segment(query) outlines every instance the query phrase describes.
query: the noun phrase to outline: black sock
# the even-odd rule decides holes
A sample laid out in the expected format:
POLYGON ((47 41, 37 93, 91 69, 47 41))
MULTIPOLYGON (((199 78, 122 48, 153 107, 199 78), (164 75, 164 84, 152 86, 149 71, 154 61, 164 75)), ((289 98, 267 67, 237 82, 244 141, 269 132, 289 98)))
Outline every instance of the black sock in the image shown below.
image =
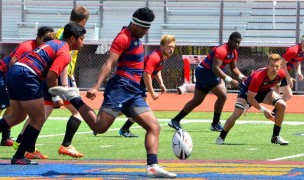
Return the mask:
POLYGON ((225 132, 223 129, 220 133, 220 137, 223 139, 225 139, 228 133, 229 132, 225 132))
POLYGON ((34 141, 35 143, 37 139, 40 132, 40 131, 36 129, 29 124, 26 128, 23 134, 23 140, 16 152, 15 154, 15 158, 18 159, 24 158, 24 155, 27 150, 29 146, 33 145, 34 141))
POLYGON ((0 132, 2 132, 8 129, 10 129, 9 125, 7 123, 3 117, 0 121, 0 132))
POLYGON ((62 143, 62 145, 66 147, 70 146, 73 138, 81 123, 81 120, 73 116, 71 116, 68 121, 66 126, 66 130, 64 139, 62 143))
POLYGON ((279 136, 281 128, 282 127, 274 125, 273 132, 273 133, 272 137, 279 136))
POLYGON ((81 97, 78 97, 71 99, 70 102, 77 110, 83 105, 86 104, 82 101, 81 97))
POLYGON ((9 129, 7 129, 3 131, 2 134, 2 140, 5 140, 10 139, 11 134, 11 130, 9 129))
POLYGON ((218 124, 220 120, 221 113, 214 112, 213 121, 212 120, 212 125, 218 124))
POLYGON ((158 159, 156 154, 147 154, 147 165, 158 164, 158 159))
POLYGON ((124 130, 130 129, 130 128, 134 123, 129 120, 131 119, 128 119, 122 127, 121 129, 124 130))
POLYGON ((182 120, 180 119, 183 119, 188 113, 183 110, 181 111, 180 111, 178 115, 175 116, 172 120, 179 122, 182 120))
POLYGON ((23 139, 23 134, 19 134, 16 140, 17 143, 21 143, 23 139))

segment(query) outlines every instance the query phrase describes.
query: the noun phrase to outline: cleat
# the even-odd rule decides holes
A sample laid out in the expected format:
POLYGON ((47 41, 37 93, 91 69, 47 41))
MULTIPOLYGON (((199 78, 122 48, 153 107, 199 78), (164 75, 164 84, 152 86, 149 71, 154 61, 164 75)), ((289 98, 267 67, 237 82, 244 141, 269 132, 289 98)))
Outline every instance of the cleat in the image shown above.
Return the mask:
POLYGON ((181 127, 179 122, 175 120, 172 120, 172 119, 168 122, 168 126, 176 130, 181 129, 183 128, 181 127))
POLYGON ((13 158, 11 160, 11 164, 14 165, 38 165, 38 162, 34 162, 26 158, 16 159, 14 155, 13 158))
POLYGON ((128 129, 124 129, 126 130, 120 129, 119 133, 120 135, 121 136, 131 138, 137 137, 139 136, 134 134, 128 129))
POLYGON ((78 152, 74 147, 70 145, 71 146, 66 147, 62 145, 61 145, 58 151, 59 155, 61 154, 62 155, 66 155, 76 158, 80 158, 84 156, 83 154, 78 152))
POLYGON ((219 123, 213 125, 211 124, 210 130, 213 131, 221 132, 223 130, 223 126, 219 123))
POLYGON ((80 97, 79 90, 78 88, 74 87, 68 87, 56 86, 51 88, 47 91, 51 94, 60 96, 63 99, 67 99, 69 101, 74 98, 76 97, 80 97))
POLYGON ((35 151, 31 153, 32 152, 26 152, 25 154, 25 158, 30 159, 48 159, 48 156, 42 154, 40 151, 36 150, 35 151))
POLYGON ((169 172, 165 170, 157 164, 152 164, 154 165, 148 165, 146 171, 146 173, 148 177, 159 178, 175 178, 177 175, 173 173, 169 172))
POLYGON ((215 143, 219 145, 225 144, 224 143, 224 139, 219 136, 216 140, 216 142, 215 143))
POLYGON ((14 141, 13 145, 13 149, 16 150, 19 148, 20 145, 21 144, 16 141, 14 141))
POLYGON ((94 131, 93 130, 93 135, 96 136, 97 136, 98 133, 94 131))
POLYGON ((9 138, 5 140, 3 140, 2 138, 1 143, 0 145, 3 146, 13 146, 14 142, 15 141, 10 138, 9 138))
POLYGON ((281 137, 279 136, 274 136, 276 137, 272 137, 271 142, 272 143, 274 144, 287 145, 289 144, 289 142, 285 140, 281 137))

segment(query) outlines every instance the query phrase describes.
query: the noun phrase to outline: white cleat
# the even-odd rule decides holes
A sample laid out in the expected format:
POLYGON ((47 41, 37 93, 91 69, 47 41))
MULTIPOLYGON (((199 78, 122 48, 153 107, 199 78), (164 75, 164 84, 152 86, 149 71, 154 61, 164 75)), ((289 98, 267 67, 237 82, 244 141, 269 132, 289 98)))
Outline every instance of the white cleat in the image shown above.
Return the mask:
POLYGON ((173 173, 169 172, 165 170, 157 164, 153 164, 151 165, 147 165, 146 173, 148 177, 157 178, 175 178, 177 175, 173 173))
POLYGON ((272 143, 274 144, 287 145, 289 144, 289 142, 285 140, 281 137, 279 136, 274 136, 276 137, 272 137, 271 142, 272 143))
POLYGON ((220 145, 224 144, 224 139, 223 139, 219 136, 216 140, 216 144, 220 145))
POLYGON ((79 90, 78 88, 74 87, 68 87, 56 86, 51 88, 47 91, 51 94, 59 96, 64 99, 67 99, 69 101, 74 98, 76 97, 80 97, 79 90))

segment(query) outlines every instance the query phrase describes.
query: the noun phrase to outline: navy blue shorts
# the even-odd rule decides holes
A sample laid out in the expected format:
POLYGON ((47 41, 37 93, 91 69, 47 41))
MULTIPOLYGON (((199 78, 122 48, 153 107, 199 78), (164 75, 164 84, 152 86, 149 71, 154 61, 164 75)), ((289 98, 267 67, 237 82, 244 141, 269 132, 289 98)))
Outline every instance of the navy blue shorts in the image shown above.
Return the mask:
POLYGON ((26 101, 30 100, 39 99, 43 97, 43 94, 41 88, 41 81, 36 74, 26 67, 25 67, 18 65, 13 65, 8 72, 7 77, 7 88, 8 86, 9 99, 13 100, 26 101))
POLYGON ((207 94, 211 89, 215 87, 221 83, 221 79, 212 71, 204 68, 202 68, 198 66, 195 71, 196 83, 195 88, 207 94))
POLYGON ((2 110, 10 106, 8 92, 7 87, 7 83, 6 76, 4 72, 0 71, 0 110, 2 110))
MULTIPOLYGON (((246 100, 247 101, 247 105, 248 103, 250 107, 251 106, 248 102, 247 99, 248 87, 246 86, 242 83, 240 83, 240 86, 238 94, 238 98, 242 98, 246 100)), ((258 103, 264 102, 263 101, 265 97, 269 92, 274 91, 271 89, 267 89, 269 90, 257 93, 257 96, 256 94, 255 98, 258 103)))
POLYGON ((140 85, 134 82, 123 77, 115 76, 109 80, 104 93, 104 100, 102 104, 102 108, 109 108, 122 113, 129 117, 132 117, 132 115, 129 110, 133 108, 149 108, 149 107, 142 96, 142 90, 140 87, 140 85))

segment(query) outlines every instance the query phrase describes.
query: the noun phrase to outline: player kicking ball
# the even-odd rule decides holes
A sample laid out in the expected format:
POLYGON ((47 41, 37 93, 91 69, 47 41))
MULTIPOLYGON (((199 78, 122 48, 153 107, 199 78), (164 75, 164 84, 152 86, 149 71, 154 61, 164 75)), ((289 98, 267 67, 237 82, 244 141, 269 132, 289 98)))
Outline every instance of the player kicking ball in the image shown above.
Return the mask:
POLYGON ((281 126, 284 118, 285 113, 286 105, 285 101, 281 97, 281 96, 271 89, 273 87, 280 83, 283 78, 285 78, 285 71, 281 68, 282 60, 281 56, 277 54, 272 54, 268 56, 268 66, 255 71, 249 76, 247 80, 243 82, 240 86, 237 100, 235 104, 235 108, 233 114, 228 118, 220 135, 216 140, 216 144, 223 144, 226 137, 231 128, 234 126, 235 122, 243 113, 247 104, 247 103, 255 108, 260 110, 268 120, 274 118, 274 123, 273 132, 271 140, 271 143, 283 145, 288 145, 289 142, 285 140, 279 136, 281 130, 281 126), (273 117, 272 111, 260 105, 262 103, 272 105, 277 109, 276 115, 273 117))

